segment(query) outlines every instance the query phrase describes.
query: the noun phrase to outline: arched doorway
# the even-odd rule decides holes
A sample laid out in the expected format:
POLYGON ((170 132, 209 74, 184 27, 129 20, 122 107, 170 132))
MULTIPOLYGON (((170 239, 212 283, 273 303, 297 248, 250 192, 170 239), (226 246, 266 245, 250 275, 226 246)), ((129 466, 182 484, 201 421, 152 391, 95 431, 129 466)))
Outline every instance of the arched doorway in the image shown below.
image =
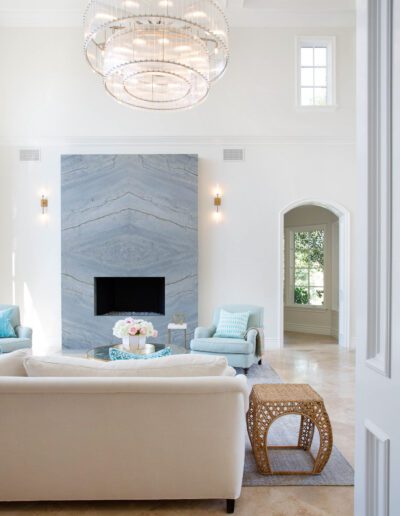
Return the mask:
POLYGON ((284 291, 285 285, 285 215, 298 207, 313 206, 323 208, 334 214, 338 220, 338 296, 338 311, 339 315, 338 330, 338 343, 342 348, 350 349, 350 299, 349 290, 350 286, 349 282, 350 266, 350 214, 345 208, 335 203, 327 201, 311 199, 304 199, 292 203, 288 205, 280 212, 279 229, 279 255, 280 271, 278 299, 279 321, 278 319, 280 346, 283 347, 284 343, 284 307, 285 295, 284 291))

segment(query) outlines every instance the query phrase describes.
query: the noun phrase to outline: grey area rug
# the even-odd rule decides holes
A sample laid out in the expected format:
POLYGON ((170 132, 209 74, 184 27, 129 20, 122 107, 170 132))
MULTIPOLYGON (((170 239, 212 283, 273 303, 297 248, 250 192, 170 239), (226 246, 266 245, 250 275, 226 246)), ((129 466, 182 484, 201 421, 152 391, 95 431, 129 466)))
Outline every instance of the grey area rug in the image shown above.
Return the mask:
MULTIPOLYGON (((245 464, 243 482, 243 486, 314 486, 354 486, 354 471, 352 467, 338 449, 334 446, 330 458, 323 471, 320 475, 262 475, 258 471, 247 434, 246 441, 245 464)), ((294 415, 288 415, 276 421, 269 430, 268 441, 269 445, 296 445, 297 441, 300 422, 300 416, 294 415)), ((271 450, 269 455, 272 468, 282 470, 306 470, 311 468, 312 462, 310 455, 302 450, 271 450)), ((254 384, 263 383, 282 383, 281 379, 274 369, 267 363, 261 366, 255 365, 251 367, 248 373, 249 392, 254 384)), ((315 457, 319 445, 319 436, 316 430, 311 451, 315 457)), ((238 368, 237 373, 243 373, 242 369, 238 368)))

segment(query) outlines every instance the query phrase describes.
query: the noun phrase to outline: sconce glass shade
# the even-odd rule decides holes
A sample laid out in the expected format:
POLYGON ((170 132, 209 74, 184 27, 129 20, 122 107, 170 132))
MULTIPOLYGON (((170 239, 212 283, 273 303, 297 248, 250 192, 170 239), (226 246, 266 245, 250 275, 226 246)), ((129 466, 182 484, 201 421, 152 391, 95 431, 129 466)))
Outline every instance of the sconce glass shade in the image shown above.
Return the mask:
POLYGON ((228 25, 224 13, 217 0, 92 0, 87 7, 84 18, 85 33, 84 38, 84 48, 87 61, 94 71, 102 76, 107 92, 118 101, 133 107, 157 110, 174 110, 187 108, 199 103, 207 97, 211 83, 221 77, 226 68, 229 56, 228 35, 228 25))

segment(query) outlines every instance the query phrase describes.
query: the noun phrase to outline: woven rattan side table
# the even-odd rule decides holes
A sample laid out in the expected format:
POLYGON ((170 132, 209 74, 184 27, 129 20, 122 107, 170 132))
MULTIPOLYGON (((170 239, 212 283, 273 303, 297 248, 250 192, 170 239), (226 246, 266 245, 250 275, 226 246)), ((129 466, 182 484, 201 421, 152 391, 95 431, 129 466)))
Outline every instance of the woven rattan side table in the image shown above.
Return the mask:
POLYGON ((258 384, 253 387, 250 397, 250 403, 247 415, 247 423, 248 433, 259 472, 266 475, 316 475, 321 473, 329 458, 333 447, 333 436, 330 421, 323 400, 309 385, 301 384, 258 384), (276 471, 271 469, 268 453, 272 449, 300 449, 309 452, 314 461, 313 469, 309 471, 276 471), (280 417, 291 414, 301 415, 301 419, 297 446, 268 446, 268 432, 273 422, 280 417), (320 445, 316 458, 310 451, 314 435, 315 425, 318 429, 320 436, 320 445))

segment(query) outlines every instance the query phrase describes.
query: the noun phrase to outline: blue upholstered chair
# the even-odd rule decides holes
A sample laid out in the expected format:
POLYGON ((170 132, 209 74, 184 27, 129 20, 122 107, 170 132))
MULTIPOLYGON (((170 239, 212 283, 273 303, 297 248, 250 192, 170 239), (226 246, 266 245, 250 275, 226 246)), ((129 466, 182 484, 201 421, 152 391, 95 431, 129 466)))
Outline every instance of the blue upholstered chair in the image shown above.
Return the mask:
POLYGON ((213 324, 210 328, 204 327, 197 327, 190 345, 191 353, 198 354, 213 354, 226 357, 230 366, 243 368, 246 375, 249 368, 255 363, 261 364, 261 358, 260 351, 257 347, 257 328, 263 328, 263 307, 248 305, 224 305, 215 310, 213 316, 213 324), (248 331, 243 339, 223 338, 214 337, 218 323, 221 309, 230 312, 250 312, 248 323, 248 331))
POLYGON ((0 353, 6 353, 25 348, 32 348, 32 329, 30 328, 21 326, 20 321, 20 314, 19 307, 15 305, 4 305, 0 304, 0 311, 12 309, 12 313, 10 321, 16 333, 17 337, 11 338, 0 338, 0 353))

